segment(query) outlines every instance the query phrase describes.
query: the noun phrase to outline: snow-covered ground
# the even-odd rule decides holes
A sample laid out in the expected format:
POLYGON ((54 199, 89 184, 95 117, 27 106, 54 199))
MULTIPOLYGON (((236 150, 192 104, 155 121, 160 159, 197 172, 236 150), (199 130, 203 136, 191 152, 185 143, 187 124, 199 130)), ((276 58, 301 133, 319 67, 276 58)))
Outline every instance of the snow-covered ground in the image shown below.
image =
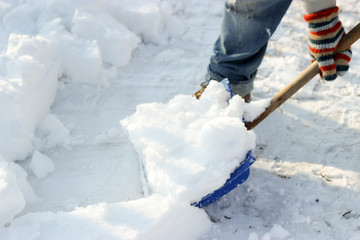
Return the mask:
MULTIPOLYGON (((333 82, 325 82, 317 77, 252 131, 246 132, 240 118, 257 105, 256 101, 270 98, 309 65, 307 50, 307 27, 302 18, 304 12, 299 2, 295 0, 272 38, 265 58, 257 76, 252 104, 246 105, 238 97, 227 103, 227 94, 220 84, 213 83, 199 102, 191 96, 203 80, 214 41, 218 36, 224 1, 187 0, 85 0, 8 0, 0 2, 0 170, 0 239, 244 239, 255 240, 286 239, 360 239, 360 43, 354 44, 351 68, 346 76, 333 82), (247 151, 254 148, 257 160, 252 166, 249 180, 218 201, 202 210, 188 205, 222 184, 247 151)), ((341 19, 347 31, 360 22, 360 4, 355 0, 339 1, 341 19)))

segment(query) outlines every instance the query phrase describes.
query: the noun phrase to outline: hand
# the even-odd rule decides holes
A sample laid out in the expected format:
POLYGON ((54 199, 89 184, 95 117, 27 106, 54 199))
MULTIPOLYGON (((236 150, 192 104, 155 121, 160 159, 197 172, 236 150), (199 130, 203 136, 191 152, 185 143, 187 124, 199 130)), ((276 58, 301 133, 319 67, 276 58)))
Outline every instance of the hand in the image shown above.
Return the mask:
POLYGON ((334 56, 334 52, 345 33, 342 24, 339 20, 338 15, 339 7, 334 7, 319 12, 305 15, 304 18, 308 24, 309 32, 309 52, 313 61, 317 60, 321 71, 321 76, 326 80, 330 81, 336 79, 337 75, 343 76, 348 71, 352 53, 350 49, 343 52, 339 53, 334 56))

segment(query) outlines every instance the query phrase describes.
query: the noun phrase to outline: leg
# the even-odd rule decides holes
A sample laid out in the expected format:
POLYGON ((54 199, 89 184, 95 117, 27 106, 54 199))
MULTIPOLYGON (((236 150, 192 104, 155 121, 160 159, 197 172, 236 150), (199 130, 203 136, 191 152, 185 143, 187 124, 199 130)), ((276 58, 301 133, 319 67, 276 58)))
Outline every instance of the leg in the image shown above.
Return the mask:
POLYGON ((253 88, 253 82, 258 68, 265 54, 267 44, 271 36, 276 29, 287 10, 292 0, 227 0, 225 4, 225 12, 223 18, 220 35, 214 45, 214 54, 211 58, 207 73, 205 85, 211 80, 220 81, 225 78, 228 78, 234 93, 244 96, 250 93, 253 88))

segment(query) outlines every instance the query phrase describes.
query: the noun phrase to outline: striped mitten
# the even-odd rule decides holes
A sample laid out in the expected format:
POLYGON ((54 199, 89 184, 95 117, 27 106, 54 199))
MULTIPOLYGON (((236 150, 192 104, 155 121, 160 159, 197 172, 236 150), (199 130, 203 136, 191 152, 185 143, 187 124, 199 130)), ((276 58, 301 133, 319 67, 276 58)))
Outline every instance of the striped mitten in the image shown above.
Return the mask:
POLYGON ((343 52, 339 53, 334 56, 334 52, 345 33, 342 24, 339 20, 338 15, 339 8, 335 6, 335 7, 315 13, 305 15, 304 18, 308 24, 309 30, 309 52, 312 58, 312 61, 317 61, 321 71, 321 76, 326 80, 330 81, 336 79, 337 75, 343 76, 349 68, 349 63, 351 59, 352 53, 350 49, 343 52))

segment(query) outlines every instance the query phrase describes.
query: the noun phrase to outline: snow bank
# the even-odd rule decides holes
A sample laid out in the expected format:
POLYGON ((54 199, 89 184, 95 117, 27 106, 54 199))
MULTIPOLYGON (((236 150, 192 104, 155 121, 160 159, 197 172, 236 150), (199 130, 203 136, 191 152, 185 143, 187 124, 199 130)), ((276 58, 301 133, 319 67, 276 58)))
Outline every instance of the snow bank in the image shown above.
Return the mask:
POLYGON ((18 183, 16 174, 14 173, 8 163, 3 160, 0 160, 0 197, 1 201, 0 210, 0 226, 4 225, 10 220, 19 212, 24 208, 25 204, 25 199, 18 183))
MULTIPOLYGON (((60 212, 56 213, 42 212, 28 214, 17 219, 12 223, 11 227, 3 229, 0 233, 6 239, 65 239, 70 237, 80 239, 182 239, 198 239, 209 230, 211 223, 204 210, 189 205, 193 201, 197 201, 207 194, 217 189, 223 185, 231 173, 245 157, 247 152, 255 148, 255 134, 251 131, 247 131, 242 120, 245 107, 245 103, 238 95, 229 100, 230 95, 221 83, 211 82, 200 101, 189 95, 178 95, 165 104, 158 103, 140 104, 133 115, 121 120, 121 124, 128 132, 130 138, 140 156, 146 177, 151 190, 149 196, 137 200, 119 203, 102 203, 85 207, 80 207, 70 212, 60 212)), ((37 151, 33 157, 30 167, 38 178, 45 177, 52 169, 51 161, 37 151)), ((50 114, 43 126, 48 125, 52 126, 51 122, 56 122, 50 114)), ((116 134, 111 131, 108 136, 116 134)))
POLYGON ((39 200, 26 180, 28 174, 20 166, 14 163, 5 161, 5 160, 0 154, 0 197, 1 201, 0 208, 0 227, 4 226, 7 223, 13 219, 15 215, 21 211, 24 207, 26 202, 33 203, 39 200))
POLYGON ((138 106, 135 114, 121 121, 122 125, 128 130, 130 139, 140 156, 145 175, 152 192, 171 197, 180 202, 187 202, 198 201, 203 197, 222 186, 233 171, 245 157, 247 152, 255 148, 255 134, 251 131, 247 131, 242 120, 245 103, 239 96, 233 97, 228 104, 229 94, 221 83, 212 81, 199 101, 188 95, 178 95, 165 104, 157 103, 143 104, 138 106))
POLYGON ((3 239, 31 240, 38 239, 52 239, 56 240, 71 239, 86 239, 90 240, 105 239, 109 240, 128 239, 146 239, 151 240, 168 239, 181 240, 186 239, 191 240, 195 240, 208 229, 210 224, 204 211, 187 205, 180 205, 170 200, 159 195, 154 194, 150 197, 128 202, 109 204, 103 203, 82 208, 78 208, 71 212, 62 212, 56 213, 44 212, 32 213, 15 220, 11 227, 1 230, 0 233, 3 239))
POLYGON ((93 14, 89 12, 76 10, 73 20, 74 24, 72 32, 79 37, 85 39, 92 41, 96 41, 100 50, 104 62, 109 63, 117 67, 121 67, 127 65, 130 60, 132 52, 136 48, 140 41, 136 36, 123 25, 108 15, 102 14, 93 14))
MULTIPOLYGON (((34 130, 39 121, 47 114, 56 94, 58 76, 67 76, 71 81, 92 84, 104 84, 101 80, 109 65, 116 68, 127 65, 131 58, 131 54, 139 44, 141 35, 147 36, 153 33, 160 35, 166 30, 162 25, 173 16, 157 1, 150 2, 144 1, 138 1, 136 5, 130 4, 131 8, 122 2, 112 1, 108 3, 101 1, 96 1, 92 4, 80 1, 53 1, 49 2, 41 1, 34 3, 30 1, 10 8, 3 18, 4 27, 9 35, 6 49, 1 49, 7 53, 1 55, 1 62, 3 66, 0 73, 1 101, 0 109, 9 114, 0 118, 0 129, 2 133, 0 141, 0 152, 9 160, 15 159, 20 160, 26 158, 32 150, 31 142, 34 130), (120 18, 120 15, 112 16, 113 12, 126 12, 126 18, 120 18), (112 7, 118 11, 107 11, 112 7), (147 15, 156 16, 148 19, 147 15), (137 30, 132 32, 127 27, 137 30), (17 134, 13 133, 16 127, 17 134), (27 121, 22 121, 26 117, 27 121)), ((153 36, 153 42, 157 40, 153 36)))
POLYGON ((137 1, 127 0, 120 1, 109 1, 107 8, 117 20, 124 24, 132 31, 138 35, 142 36, 142 40, 146 43, 148 42, 157 44, 160 43, 166 43, 166 40, 170 37, 183 35, 184 31, 184 27, 182 23, 173 16, 173 8, 168 2, 157 0, 137 1))
MULTIPOLYGON (((45 117, 49 114, 51 106, 55 98, 59 79, 84 84, 106 85, 110 77, 114 75, 115 70, 128 64, 134 51, 142 42, 165 43, 167 38, 176 35, 167 26, 169 21, 181 29, 181 23, 177 22, 171 14, 171 5, 165 5, 159 1, 150 2, 143 0, 131 5, 131 9, 122 1, 83 1, 79 0, 73 1, 67 0, 37 1, 29 0, 19 2, 15 0, 0 3, 1 30, 0 35, 0 113, 0 154, 6 162, 26 159, 33 155, 34 151, 52 148, 56 146, 65 144, 69 131, 62 126, 57 120, 51 119, 46 120, 54 127, 58 126, 58 130, 48 129, 39 129, 45 136, 45 142, 34 141, 34 135, 37 128, 45 117), (122 18, 120 13, 126 13, 126 18, 122 18)), ((11 212, 3 213, 8 207, 0 209, 2 220, 1 225, 8 221, 21 211, 24 205, 23 199, 36 199, 28 188, 18 188, 16 184, 17 175, 12 172, 8 167, 2 166, 3 180, 7 187, 3 188, 1 198, 3 202, 8 203, 12 202, 17 206, 11 208, 11 212), (13 194, 8 194, 8 189, 12 189, 13 194)), ((33 171, 38 177, 42 178, 52 170, 51 164, 42 160, 41 167, 36 163, 40 159, 36 153, 33 159, 33 171), (49 167, 43 168, 44 164, 49 167)))
POLYGON ((34 132, 37 125, 50 110, 51 104, 55 98, 57 86, 57 79, 59 71, 59 64, 56 58, 54 43, 40 36, 31 37, 27 35, 14 34, 10 34, 6 51, 6 54, 2 56, 6 68, 1 72, 0 81, 0 106, 1 112, 6 113, 1 115, 0 122, 0 153, 8 160, 24 160, 32 150, 32 140, 34 136, 34 132))
MULTIPOLYGON (((171 36, 166 33, 165 22, 172 22, 176 21, 171 15, 171 7, 167 5, 166 9, 159 1, 139 1, 135 4, 128 5, 121 1, 95 1, 91 4, 81 1, 65 1, 55 0, 50 2, 44 1, 29 1, 19 5, 7 5, 8 12, 3 13, 3 23, 8 37, 6 49, 1 49, 5 54, 0 55, 1 64, 0 73, 0 109, 8 114, 0 118, 0 151, 7 160, 23 160, 33 151, 31 143, 36 126, 49 112, 56 93, 58 77, 63 76, 75 82, 91 84, 106 84, 105 76, 110 67, 115 68, 123 67, 129 63, 132 53, 141 42, 140 37, 150 36, 156 32, 156 36, 171 36), (127 17, 121 19, 123 11, 127 17)), ((156 42, 157 37, 153 36, 151 42, 156 42)))

